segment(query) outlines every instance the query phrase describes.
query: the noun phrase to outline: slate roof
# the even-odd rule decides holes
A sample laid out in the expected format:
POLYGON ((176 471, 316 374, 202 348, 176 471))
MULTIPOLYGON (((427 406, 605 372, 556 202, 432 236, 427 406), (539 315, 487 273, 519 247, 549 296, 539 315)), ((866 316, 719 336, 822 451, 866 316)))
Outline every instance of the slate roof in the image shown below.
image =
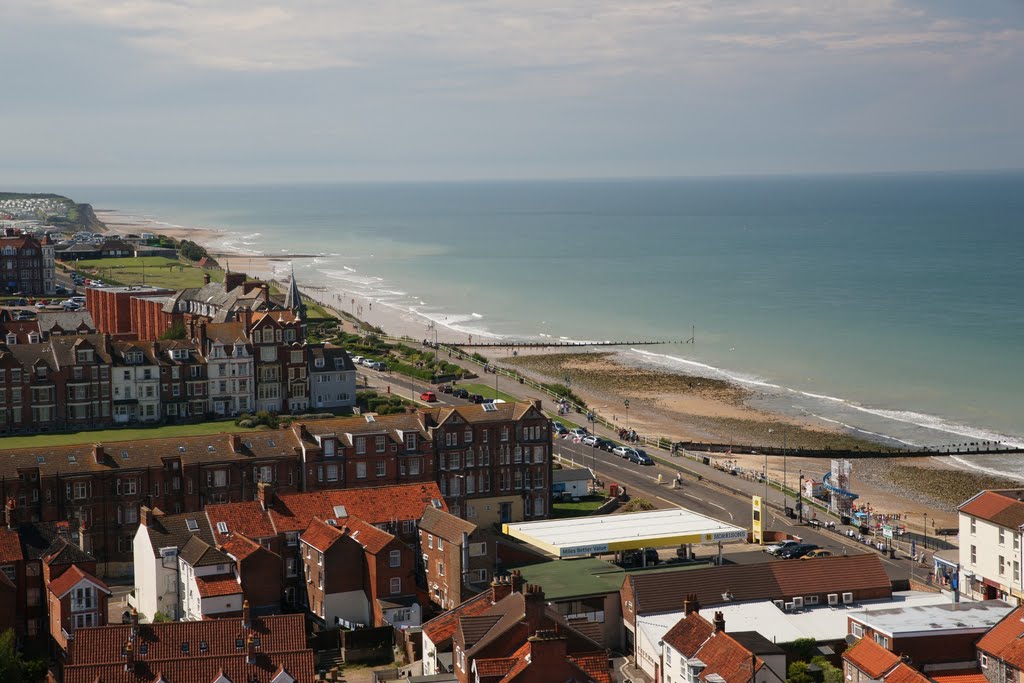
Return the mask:
POLYGON ((107 456, 102 463, 97 463, 93 453, 94 445, 89 443, 61 446, 41 446, 0 451, 0 477, 16 478, 20 468, 37 468, 42 476, 56 475, 69 476, 93 471, 132 470, 163 466, 166 459, 180 460, 187 463, 220 462, 243 460, 257 465, 260 458, 297 457, 298 441, 290 430, 238 432, 243 445, 241 453, 233 452, 231 445, 231 435, 225 433, 208 435, 145 439, 106 443, 104 447, 107 456))
POLYGON ((722 594, 727 592, 733 594, 733 601, 772 600, 801 595, 847 592, 874 589, 891 596, 891 583, 878 554, 865 554, 819 558, 794 562, 776 562, 746 565, 733 565, 665 572, 627 574, 623 585, 631 584, 634 592, 634 609, 636 615, 663 613, 682 609, 682 596, 695 592, 700 604, 706 607, 722 603, 722 594))
POLYGON ((420 529, 446 540, 455 543, 461 542, 463 534, 471 534, 476 531, 477 526, 468 521, 462 519, 442 510, 429 506, 423 512, 419 525, 420 529))
POLYGON ((108 594, 112 593, 103 581, 83 570, 77 565, 73 565, 62 573, 55 579, 49 582, 48 588, 58 599, 63 597, 80 582, 85 580, 108 594))
POLYGON ((328 344, 309 344, 307 348, 309 360, 309 372, 314 373, 348 371, 356 370, 348 353, 343 348, 328 344), (316 359, 324 360, 322 367, 316 367, 316 359))
POLYGON ((588 468, 563 468, 552 470, 552 483, 564 483, 570 481, 581 481, 579 480, 591 481, 595 479, 592 471, 588 468))
POLYGON ((76 335, 78 330, 85 329, 95 333, 96 327, 89 311, 48 311, 44 310, 38 312, 36 322, 40 331, 52 334, 60 334, 54 331, 55 327, 65 332, 75 331, 76 335))
POLYGON ((902 662, 897 655, 878 644, 869 638, 862 638, 843 653, 843 659, 851 664, 870 678, 877 680, 883 678, 885 674, 902 662))
POLYGON ((84 563, 95 562, 95 558, 89 554, 81 550, 71 539, 77 540, 77 529, 72 531, 70 522, 61 521, 57 522, 45 522, 23 523, 18 526, 18 534, 22 544, 23 555, 25 560, 35 560, 60 555, 61 562, 74 563, 84 563))
POLYGON ((196 537, 191 537, 185 544, 179 552, 179 558, 194 567, 205 566, 209 566, 221 564, 232 564, 232 560, 219 550, 196 537))
POLYGON ((1024 525, 1024 503, 1020 500, 1024 495, 1024 490, 1008 489, 1004 490, 991 490, 983 491, 967 501, 958 508, 961 513, 989 521, 1000 526, 1016 529, 1024 525))
POLYGON ((477 423, 500 422, 534 418, 544 418, 543 414, 534 407, 532 403, 520 401, 512 403, 493 403, 493 410, 487 409, 481 404, 477 404, 453 407, 442 407, 430 409, 422 412, 429 416, 431 423, 435 425, 441 425, 455 416, 469 423, 477 423))
POLYGON ((151 512, 149 524, 145 527, 152 547, 152 551, 155 557, 159 557, 161 548, 173 547, 180 550, 191 537, 196 536, 206 543, 211 545, 215 543, 210 525, 204 514, 200 512, 183 513, 170 515, 164 514, 158 509, 151 512), (194 520, 199 530, 193 532, 188 529, 188 520, 194 520))

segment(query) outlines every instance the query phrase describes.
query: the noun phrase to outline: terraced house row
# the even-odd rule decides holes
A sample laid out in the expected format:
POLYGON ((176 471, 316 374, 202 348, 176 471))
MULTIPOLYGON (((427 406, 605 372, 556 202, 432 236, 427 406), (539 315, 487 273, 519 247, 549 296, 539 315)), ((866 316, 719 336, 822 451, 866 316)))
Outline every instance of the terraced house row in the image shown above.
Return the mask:
POLYGON ((552 437, 549 422, 536 404, 524 403, 439 408, 389 416, 368 415, 296 423, 279 430, 8 450, 0 458, 0 497, 8 503, 12 523, 71 521, 74 529, 81 527, 81 548, 97 558, 101 576, 130 574, 133 540, 143 506, 171 514, 198 511, 211 504, 255 501, 261 483, 279 494, 434 482, 450 513, 479 525, 546 518, 550 507, 552 437))

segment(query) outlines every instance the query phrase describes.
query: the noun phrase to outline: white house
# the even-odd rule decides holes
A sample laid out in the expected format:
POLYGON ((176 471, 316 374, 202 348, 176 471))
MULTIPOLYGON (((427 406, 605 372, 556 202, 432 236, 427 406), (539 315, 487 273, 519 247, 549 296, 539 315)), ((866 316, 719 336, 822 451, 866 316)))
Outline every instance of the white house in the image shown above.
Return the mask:
POLYGON ((210 341, 207 355, 208 393, 210 409, 217 416, 233 416, 253 411, 255 390, 253 356, 247 343, 242 339, 228 340, 215 338, 210 341))
POLYGON ((595 479, 593 472, 588 468, 564 468, 552 470, 552 491, 555 497, 574 498, 580 498, 589 495, 592 483, 595 479))
POLYGON ((713 622, 709 622, 696 611, 687 609, 683 618, 665 634, 662 644, 661 660, 656 666, 659 671, 654 678, 665 683, 694 683, 699 677, 708 683, 783 683, 786 679, 786 655, 782 649, 757 632, 726 633, 724 617, 720 611, 715 613, 713 622))
POLYGON ((1001 599, 1019 605, 1024 597, 1021 576, 1021 535, 1024 524, 1024 490, 993 490, 980 492, 959 507, 960 576, 959 589, 962 594, 980 600, 1001 599))
POLYGON ((192 537, 184 545, 178 555, 178 566, 181 596, 180 609, 182 621, 198 621, 208 617, 229 616, 241 613, 243 602, 243 592, 238 576, 235 571, 235 563, 229 556, 197 537, 192 537))
POLYGON ((135 589, 129 599, 144 621, 152 621, 158 611, 172 620, 182 619, 178 554, 190 538, 196 537, 209 544, 213 543, 213 536, 206 517, 201 513, 185 513, 173 515, 166 515, 158 509, 142 507, 140 511, 140 523, 133 542, 135 589))
POLYGON ((312 344, 307 347, 310 406, 315 409, 328 409, 355 405, 356 389, 356 369, 345 349, 331 345, 312 344))
POLYGON ((116 424, 157 422, 162 419, 161 406, 160 366, 151 349, 141 344, 129 342, 118 342, 113 345, 113 354, 114 366, 111 371, 113 399, 113 417, 116 424))

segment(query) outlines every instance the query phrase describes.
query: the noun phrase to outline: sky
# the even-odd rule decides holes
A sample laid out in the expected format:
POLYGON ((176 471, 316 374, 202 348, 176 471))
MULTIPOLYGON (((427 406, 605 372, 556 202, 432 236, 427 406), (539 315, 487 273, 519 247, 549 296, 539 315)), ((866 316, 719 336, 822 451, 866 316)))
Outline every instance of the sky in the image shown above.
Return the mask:
POLYGON ((615 0, 4 0, 0 64, 4 64, 0 110, 0 187, 54 184, 147 184, 680 176, 1021 168, 1024 155, 1024 0, 615 0))

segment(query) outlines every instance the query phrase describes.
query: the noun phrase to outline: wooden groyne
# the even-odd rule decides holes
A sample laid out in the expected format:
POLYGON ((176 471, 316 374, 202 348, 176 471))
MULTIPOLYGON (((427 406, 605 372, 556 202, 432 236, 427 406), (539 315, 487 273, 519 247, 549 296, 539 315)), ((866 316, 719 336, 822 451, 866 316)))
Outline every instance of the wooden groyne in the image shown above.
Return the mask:
POLYGON ((745 455, 760 455, 826 459, 857 459, 899 457, 909 458, 958 455, 987 455, 1024 453, 1024 448, 1005 444, 998 442, 982 441, 929 447, 911 450, 897 448, 872 450, 860 449, 827 449, 783 448, 771 446, 761 446, 697 442, 675 442, 676 448, 699 453, 712 453, 720 455, 738 454, 745 455))
POLYGON ((503 341, 475 342, 443 344, 444 346, 485 348, 553 348, 576 347, 600 347, 623 346, 639 346, 673 344, 682 344, 687 342, 682 341, 660 340, 649 340, 645 341, 611 341, 591 342, 577 341, 525 342, 503 341))

